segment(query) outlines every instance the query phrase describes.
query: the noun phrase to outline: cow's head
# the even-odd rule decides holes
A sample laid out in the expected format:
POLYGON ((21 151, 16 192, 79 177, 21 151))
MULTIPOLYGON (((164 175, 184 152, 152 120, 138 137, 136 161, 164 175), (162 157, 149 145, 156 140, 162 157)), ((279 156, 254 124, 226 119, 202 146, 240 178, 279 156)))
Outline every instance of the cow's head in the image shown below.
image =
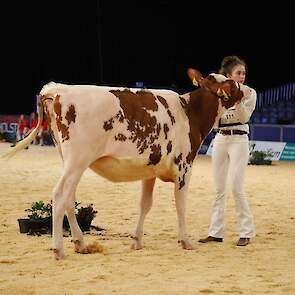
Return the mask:
POLYGON ((250 96, 251 89, 248 86, 238 83, 233 80, 226 77, 220 74, 211 74, 204 78, 200 72, 194 69, 190 68, 187 72, 189 77, 192 81, 194 85, 199 87, 204 88, 210 91, 220 98, 221 105, 227 109, 231 107, 236 103, 238 103, 245 98, 250 96))

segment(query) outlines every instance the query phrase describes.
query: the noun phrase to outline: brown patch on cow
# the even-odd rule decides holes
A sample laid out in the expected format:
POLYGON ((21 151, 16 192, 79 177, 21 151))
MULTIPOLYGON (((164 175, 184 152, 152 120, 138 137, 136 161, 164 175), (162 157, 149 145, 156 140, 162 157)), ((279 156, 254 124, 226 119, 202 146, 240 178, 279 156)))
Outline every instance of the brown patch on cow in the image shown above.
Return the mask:
POLYGON ((54 106, 53 104, 54 110, 54 111, 56 114, 56 121, 57 127, 59 132, 61 132, 62 138, 62 142, 69 139, 69 127, 65 125, 62 121, 63 119, 61 113, 62 115, 62 106, 59 100, 61 96, 57 95, 54 101, 54 106))
POLYGON ((126 141, 127 138, 124 134, 120 133, 115 136, 115 140, 120 141, 126 141))
MULTIPOLYGON (((184 162, 183 155, 181 152, 177 157, 174 158, 174 162, 178 167, 178 171, 180 172, 184 166, 184 162)), ((185 184, 185 176, 188 170, 187 167, 183 170, 185 170, 182 175, 182 179, 181 177, 178 177, 179 189, 180 190, 185 184)))
POLYGON ((111 90, 110 92, 116 96, 119 100, 123 113, 121 112, 107 121, 108 124, 105 122, 104 126, 105 130, 110 130, 105 128, 106 127, 112 128, 114 122, 112 121, 115 117, 121 124, 125 119, 127 123, 127 128, 131 134, 128 139, 135 143, 140 154, 142 153, 159 138, 159 136, 161 129, 161 124, 158 123, 156 117, 149 113, 158 111, 158 105, 155 96, 151 92, 142 90, 138 91, 135 93, 127 89, 124 90, 111 90))
POLYGON ((180 177, 178 177, 179 187, 179 191, 185 184, 185 178, 188 171, 188 167, 185 165, 184 164, 186 163, 183 163, 183 165, 180 164, 178 167, 179 171, 181 171, 181 166, 185 167, 184 170, 183 175, 182 173, 182 178, 180 177))
POLYGON ((165 139, 168 139, 168 135, 169 129, 168 125, 165 123, 164 124, 164 129, 165 139))
POLYGON ((167 113, 171 120, 172 126, 175 122, 175 117, 174 117, 169 109, 169 106, 165 98, 161 97, 162 96, 157 95, 157 98, 160 102, 165 108, 167 111, 167 113))
POLYGON ((114 118, 113 117, 111 118, 107 121, 104 122, 103 127, 105 130, 106 131, 113 129, 114 118))
POLYGON ((145 140, 140 144, 141 145, 137 144, 137 148, 138 148, 140 154, 142 154, 144 151, 145 150, 149 147, 148 146, 147 140, 145 140))
POLYGON ((148 165, 155 165, 160 162, 162 154, 161 156, 161 148, 160 144, 155 145, 155 144, 150 147, 151 151, 151 153, 149 157, 149 161, 148 165))
POLYGON ((68 122, 68 124, 69 126, 72 122, 75 123, 76 115, 76 113, 74 105, 70 105, 66 114, 65 118, 68 122))
POLYGON ((183 178, 181 180, 179 177, 179 190, 183 189, 182 188, 185 184, 185 174, 183 174, 183 178))
POLYGON ((60 96, 58 95, 57 95, 54 101, 54 110, 57 116, 57 117, 61 117, 62 106, 61 105, 59 100, 60 96))
POLYGON ((179 157, 175 157, 174 162, 177 166, 181 161, 182 159, 182 153, 181 153, 177 156, 179 157))
POLYGON ((182 97, 179 97, 180 99, 181 106, 185 109, 187 105, 187 101, 182 97))
POLYGON ((167 156, 172 150, 172 141, 170 140, 167 145, 167 156))
POLYGON ((112 117, 107 121, 104 122, 103 127, 105 130, 106 131, 110 130, 114 128, 113 124, 115 123, 115 119, 119 121, 121 123, 125 122, 124 121, 124 116, 121 110, 118 113, 112 117))
POLYGON ((191 145, 191 148, 186 157, 187 164, 192 165, 193 162, 197 154, 201 144, 207 135, 210 131, 214 123, 215 119, 217 115, 218 105, 218 97, 211 92, 202 88, 200 88, 192 92, 191 92, 188 100, 186 100, 182 97, 180 97, 180 104, 184 110, 189 122, 190 130, 188 134, 191 145))
MULTIPOLYGON (((190 140, 191 146, 191 150, 188 154, 186 158, 186 160, 188 164, 192 164, 193 161, 195 157, 199 147, 196 148, 196 144, 191 132, 192 131, 195 129, 195 126, 192 126, 192 124, 196 123, 195 120, 194 116, 196 116, 196 112, 193 112, 195 111, 190 109, 193 107, 191 100, 187 101, 182 97, 179 97, 181 106, 184 110, 188 118, 190 127, 190 131, 188 135, 190 140)), ((198 133, 198 130, 196 130, 197 132, 195 133, 198 133)))
POLYGON ((161 130, 161 125, 162 124, 158 123, 156 129, 156 135, 158 138, 161 130))
POLYGON ((193 148, 188 154, 186 158, 187 163, 190 165, 192 165, 193 162, 195 158, 198 151, 198 149, 193 148))
POLYGON ((169 109, 168 108, 167 112, 171 120, 172 125, 176 122, 174 117, 169 109))
POLYGON ((185 159, 183 159, 183 154, 181 153, 176 157, 174 158, 174 162, 178 167, 178 171, 181 172, 183 167, 184 169, 182 176, 179 176, 178 179, 179 186, 179 190, 183 188, 185 184, 185 177, 188 170, 187 165, 186 167, 185 159))
POLYGON ((46 104, 44 104, 45 118, 46 121, 48 126, 48 130, 52 138, 54 143, 56 144, 54 145, 57 145, 57 141, 54 135, 54 133, 52 129, 51 122, 51 116, 48 109, 46 104))
POLYGON ((116 117, 120 123, 123 123, 124 119, 124 116, 121 110, 116 114, 115 118, 116 117))
POLYGON ((147 91, 141 90, 136 92, 136 95, 143 98, 142 100, 144 108, 145 107, 147 107, 147 109, 153 111, 157 111, 158 109, 158 104, 156 103, 156 99, 154 95, 151 92, 147 91))
POLYGON ((160 102, 165 108, 165 109, 169 109, 167 108, 169 107, 167 102, 166 99, 161 96, 157 95, 157 97, 160 102))

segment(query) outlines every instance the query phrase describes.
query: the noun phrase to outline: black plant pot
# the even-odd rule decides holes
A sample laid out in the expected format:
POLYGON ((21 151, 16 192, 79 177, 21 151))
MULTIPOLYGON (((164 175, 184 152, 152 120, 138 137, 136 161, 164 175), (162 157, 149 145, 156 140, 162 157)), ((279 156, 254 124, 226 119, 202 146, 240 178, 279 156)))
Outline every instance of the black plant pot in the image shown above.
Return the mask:
POLYGON ((48 232, 51 228, 51 218, 47 217, 48 218, 43 218, 39 220, 29 220, 29 230, 32 232, 48 232))
POLYGON ((265 159, 260 160, 252 159, 251 161, 250 159, 250 164, 255 165, 271 165, 272 163, 272 161, 270 160, 263 160, 265 159))
MULTIPOLYGON (((52 217, 47 217, 37 220, 32 220, 28 218, 20 219, 18 219, 20 233, 26 233, 31 232, 31 233, 35 232, 46 233, 44 232, 51 233, 52 231, 52 217)), ((90 230, 91 220, 90 222, 82 219, 80 217, 76 215, 77 221, 82 231, 88 231, 90 230)), ((65 216, 63 220, 63 228, 67 230, 70 228, 68 220, 66 216, 65 216)))
POLYGON ((20 233, 28 233, 30 228, 29 227, 29 219, 27 218, 21 218, 23 219, 18 219, 20 233))
POLYGON ((89 231, 90 229, 91 221, 87 220, 85 220, 79 217, 80 216, 75 216, 77 217, 77 221, 80 227, 80 228, 83 232, 85 231, 89 231))
POLYGON ((63 223, 63 228, 67 230, 70 228, 70 227, 67 216, 64 216, 63 223))
MULTIPOLYGON (((90 230, 91 220, 90 222, 85 220, 81 218, 77 215, 76 214, 76 218, 79 226, 82 231, 88 231, 90 230)), ((63 222, 63 228, 65 229, 69 229, 70 227, 67 217, 68 216, 65 216, 63 222)))
MULTIPOLYGON (((70 227, 68 220, 66 216, 64 216, 63 223, 63 229, 68 230, 70 227)), ((52 232, 52 217, 49 217, 49 223, 48 227, 50 232, 52 232)))
POLYGON ((49 218, 45 218, 37 220, 29 219, 30 218, 26 218, 22 219, 18 219, 20 233, 37 232, 45 232, 49 231, 50 228, 51 230, 51 219, 49 218))

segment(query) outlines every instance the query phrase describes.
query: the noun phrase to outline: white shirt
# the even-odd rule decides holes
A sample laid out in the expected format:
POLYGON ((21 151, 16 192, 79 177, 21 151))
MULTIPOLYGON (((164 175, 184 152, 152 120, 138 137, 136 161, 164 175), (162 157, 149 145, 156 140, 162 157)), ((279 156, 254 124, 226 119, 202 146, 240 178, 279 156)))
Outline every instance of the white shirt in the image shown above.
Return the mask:
POLYGON ((257 95, 255 90, 251 88, 251 96, 247 99, 244 100, 240 103, 230 108, 222 115, 220 120, 214 127, 214 129, 232 130, 234 130, 232 129, 245 131, 249 133, 249 126, 247 123, 249 120, 254 110, 256 105, 257 95), (242 123, 241 125, 227 126, 222 126, 223 124, 234 124, 237 123, 242 123), (221 126, 219 126, 220 122, 221 126))

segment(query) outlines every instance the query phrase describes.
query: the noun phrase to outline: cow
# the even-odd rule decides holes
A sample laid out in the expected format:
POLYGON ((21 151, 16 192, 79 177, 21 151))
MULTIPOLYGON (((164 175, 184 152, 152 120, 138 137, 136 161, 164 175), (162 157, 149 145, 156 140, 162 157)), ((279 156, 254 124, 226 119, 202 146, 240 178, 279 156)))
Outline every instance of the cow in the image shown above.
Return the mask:
POLYGON ((186 199, 194 160, 203 141, 226 109, 250 96, 251 89, 245 85, 241 85, 219 74, 211 74, 204 78, 198 70, 190 69, 188 74, 198 88, 182 95, 170 90, 143 89, 87 85, 68 85, 51 82, 43 87, 38 97, 38 125, 28 136, 7 153, 8 157, 29 145, 36 136, 41 126, 44 112, 54 142, 63 161, 63 172, 53 190, 53 250, 56 259, 64 259, 62 222, 65 212, 69 220, 75 251, 79 253, 91 252, 83 240, 83 235, 76 220, 74 210, 76 188, 84 171, 89 168, 101 176, 113 182, 142 181, 142 191, 140 205, 140 213, 132 245, 132 249, 142 249, 142 241, 144 220, 152 205, 152 196, 156 177, 165 182, 173 182, 178 221, 179 241, 183 249, 191 250, 193 247, 189 240, 186 228, 185 217, 186 199))

